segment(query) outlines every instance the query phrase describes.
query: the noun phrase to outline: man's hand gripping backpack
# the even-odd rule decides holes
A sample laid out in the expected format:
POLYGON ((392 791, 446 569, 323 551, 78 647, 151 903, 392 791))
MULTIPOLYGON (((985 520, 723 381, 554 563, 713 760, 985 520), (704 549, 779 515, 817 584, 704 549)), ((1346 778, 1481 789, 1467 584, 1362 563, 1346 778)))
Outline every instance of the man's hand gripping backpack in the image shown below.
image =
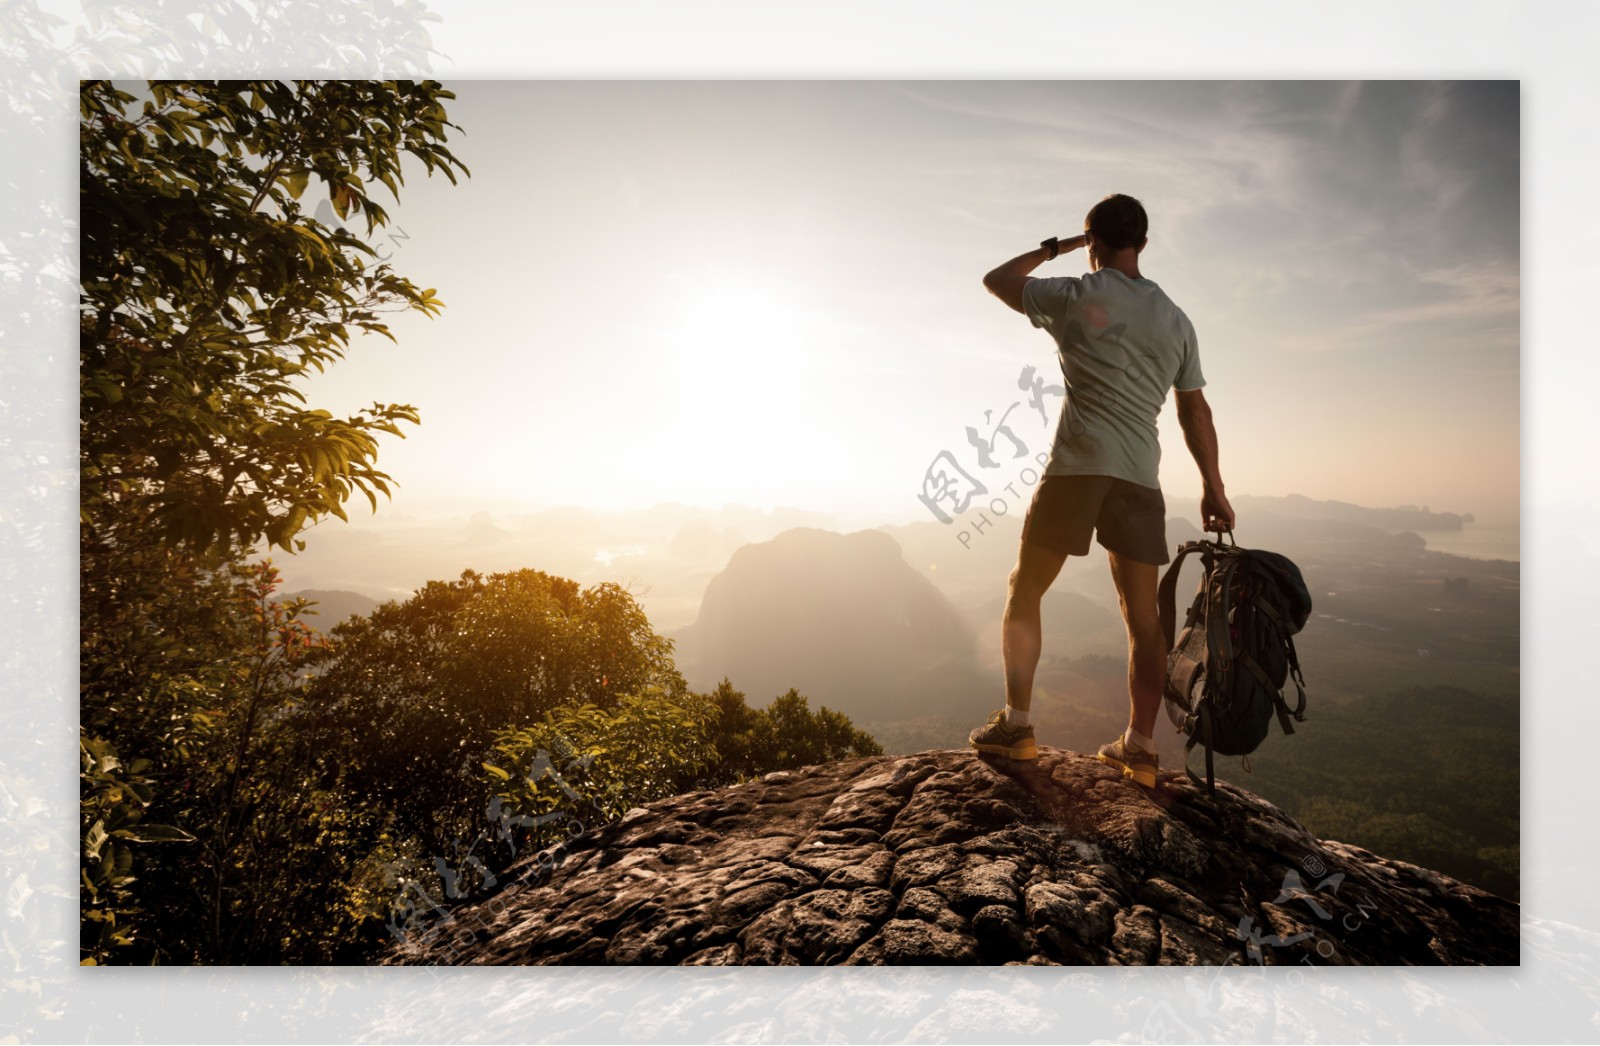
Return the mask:
POLYGON ((1161 580, 1159 592, 1160 615, 1169 653, 1164 701, 1170 720, 1189 738, 1185 748, 1185 771, 1197 786, 1200 779, 1188 765, 1188 755, 1196 744, 1205 746, 1206 790, 1214 795, 1213 753, 1244 756, 1254 751, 1267 734, 1275 713, 1285 734, 1294 733, 1290 720, 1304 721, 1305 688, 1291 636, 1301 630, 1311 613, 1311 598, 1296 564, 1276 553, 1240 548, 1230 537, 1226 545, 1219 539, 1184 543, 1161 580), (1191 553, 1198 553, 1205 572, 1175 643, 1175 587, 1181 564, 1191 553), (1299 696, 1292 711, 1281 692, 1291 675, 1299 696))

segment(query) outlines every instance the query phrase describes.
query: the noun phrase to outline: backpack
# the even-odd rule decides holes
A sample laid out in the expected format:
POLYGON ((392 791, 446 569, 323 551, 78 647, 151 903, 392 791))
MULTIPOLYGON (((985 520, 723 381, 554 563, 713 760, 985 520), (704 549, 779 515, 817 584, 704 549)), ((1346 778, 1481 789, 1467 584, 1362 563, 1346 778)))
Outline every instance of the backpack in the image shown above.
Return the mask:
POLYGON ((1188 765, 1190 752, 1198 743, 1205 748, 1206 792, 1214 796, 1213 754, 1249 756, 1266 736, 1275 713, 1285 735, 1295 732, 1290 720, 1303 722, 1306 694, 1292 638, 1309 619, 1312 601, 1298 567, 1281 554, 1239 547, 1232 537, 1226 545, 1219 539, 1192 541, 1181 546, 1159 585, 1159 609, 1169 654, 1164 703, 1170 720, 1186 737, 1184 769, 1197 787, 1201 779, 1188 765), (1198 552, 1205 573, 1174 643, 1176 582, 1184 559, 1198 552), (1299 696, 1291 711, 1282 692, 1291 676, 1299 696))

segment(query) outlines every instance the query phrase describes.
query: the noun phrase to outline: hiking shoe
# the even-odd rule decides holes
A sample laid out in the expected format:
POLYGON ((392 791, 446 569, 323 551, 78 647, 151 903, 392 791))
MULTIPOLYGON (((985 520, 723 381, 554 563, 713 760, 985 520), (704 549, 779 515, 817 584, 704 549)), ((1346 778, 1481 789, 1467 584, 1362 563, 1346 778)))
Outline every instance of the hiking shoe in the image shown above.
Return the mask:
POLYGON ((1098 749, 1097 757, 1101 762, 1120 769, 1124 777, 1128 778, 1145 787, 1154 788, 1159 767, 1157 754, 1145 751, 1137 747, 1127 745, 1124 736, 1098 749))
POLYGON ((1005 719, 1005 709, 993 713, 987 721, 987 725, 974 730, 969 736, 969 743, 981 753, 993 754, 1019 760, 1031 760, 1037 757, 1033 725, 1017 726, 1008 724, 1005 719))

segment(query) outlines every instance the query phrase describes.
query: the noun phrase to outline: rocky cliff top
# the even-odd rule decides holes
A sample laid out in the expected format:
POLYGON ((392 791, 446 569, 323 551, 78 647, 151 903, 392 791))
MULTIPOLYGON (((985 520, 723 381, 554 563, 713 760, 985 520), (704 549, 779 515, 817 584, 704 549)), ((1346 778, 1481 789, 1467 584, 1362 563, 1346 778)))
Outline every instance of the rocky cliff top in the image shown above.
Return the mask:
POLYGON ((538 876, 533 858, 513 868, 497 894, 457 909, 436 934, 413 933, 390 950, 385 963, 842 964, 1010 963, 1123 964, 1516 964, 1518 957, 1518 905, 1437 873, 1314 836, 1267 801, 1221 781, 1210 798, 1179 773, 1164 773, 1155 792, 1143 791, 1091 757, 1043 747, 1038 761, 1022 763, 957 750, 868 758, 775 773, 742 785, 684 795, 629 812, 619 823, 573 838, 553 868, 538 876))

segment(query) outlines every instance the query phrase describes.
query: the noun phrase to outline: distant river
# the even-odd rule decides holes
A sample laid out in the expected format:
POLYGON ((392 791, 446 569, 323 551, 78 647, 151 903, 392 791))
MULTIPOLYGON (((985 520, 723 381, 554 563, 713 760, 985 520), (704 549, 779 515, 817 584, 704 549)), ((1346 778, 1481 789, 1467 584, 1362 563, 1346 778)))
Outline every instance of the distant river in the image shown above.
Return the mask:
POLYGON ((1504 521, 1484 520, 1465 524, 1460 531, 1430 531, 1418 532, 1426 540, 1427 549, 1470 558, 1520 561, 1520 521, 1504 521))

